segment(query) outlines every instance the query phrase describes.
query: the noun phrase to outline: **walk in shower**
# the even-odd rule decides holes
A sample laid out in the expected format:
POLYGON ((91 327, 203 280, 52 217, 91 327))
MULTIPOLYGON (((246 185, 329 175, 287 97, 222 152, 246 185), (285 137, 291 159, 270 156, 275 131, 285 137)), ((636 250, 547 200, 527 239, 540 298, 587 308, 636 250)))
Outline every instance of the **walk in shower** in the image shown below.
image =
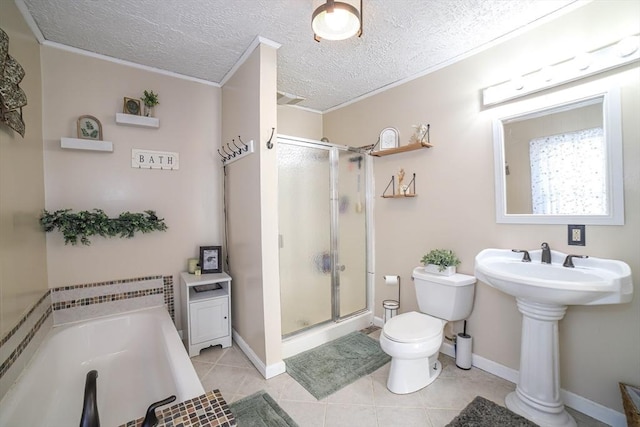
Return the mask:
POLYGON ((366 154, 355 148, 299 138, 278 136, 279 221, 279 250, 283 355, 286 357, 370 324, 372 317, 370 283, 368 271, 368 227, 369 222, 367 196, 368 192, 369 160, 366 154))

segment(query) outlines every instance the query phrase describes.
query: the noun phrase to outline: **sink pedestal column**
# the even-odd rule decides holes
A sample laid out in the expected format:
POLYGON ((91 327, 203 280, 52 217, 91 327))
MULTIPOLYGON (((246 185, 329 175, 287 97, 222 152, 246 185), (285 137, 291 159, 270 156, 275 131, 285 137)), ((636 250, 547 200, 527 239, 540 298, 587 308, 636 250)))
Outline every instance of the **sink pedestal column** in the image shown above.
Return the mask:
POLYGON ((517 306, 523 316, 520 366, 519 379, 516 390, 508 395, 505 400, 506 405, 509 409, 542 426, 576 426, 575 420, 568 414, 560 397, 559 346, 558 321, 564 317, 567 306, 553 304, 537 303, 517 298, 517 306))

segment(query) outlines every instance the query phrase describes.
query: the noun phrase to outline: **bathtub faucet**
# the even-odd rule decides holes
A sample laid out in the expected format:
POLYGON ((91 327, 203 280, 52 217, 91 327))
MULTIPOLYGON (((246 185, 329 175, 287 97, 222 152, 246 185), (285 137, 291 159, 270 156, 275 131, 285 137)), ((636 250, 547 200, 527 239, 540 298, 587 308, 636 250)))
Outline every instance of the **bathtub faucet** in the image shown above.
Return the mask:
POLYGON ((99 415, 97 405, 97 391, 96 386, 98 374, 97 370, 92 370, 87 373, 86 377, 83 408, 80 423, 80 427, 100 427, 99 415))
POLYGON ((156 409, 161 406, 172 402, 176 400, 176 395, 172 395, 165 399, 151 404, 148 408, 144 419, 141 427, 153 427, 157 426, 158 422, 155 412, 156 409))

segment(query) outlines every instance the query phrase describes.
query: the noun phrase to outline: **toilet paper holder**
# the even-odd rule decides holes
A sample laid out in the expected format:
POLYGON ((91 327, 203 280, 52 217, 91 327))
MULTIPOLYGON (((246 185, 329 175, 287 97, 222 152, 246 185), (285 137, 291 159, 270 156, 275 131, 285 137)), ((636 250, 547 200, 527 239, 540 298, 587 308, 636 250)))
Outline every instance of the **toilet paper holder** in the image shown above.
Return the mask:
POLYGON ((382 304, 384 312, 383 320, 383 324, 398 314, 398 310, 400 306, 400 276, 396 275, 385 275, 384 278, 386 284, 391 286, 397 284, 398 288, 398 295, 397 300, 389 299, 383 300, 382 304))

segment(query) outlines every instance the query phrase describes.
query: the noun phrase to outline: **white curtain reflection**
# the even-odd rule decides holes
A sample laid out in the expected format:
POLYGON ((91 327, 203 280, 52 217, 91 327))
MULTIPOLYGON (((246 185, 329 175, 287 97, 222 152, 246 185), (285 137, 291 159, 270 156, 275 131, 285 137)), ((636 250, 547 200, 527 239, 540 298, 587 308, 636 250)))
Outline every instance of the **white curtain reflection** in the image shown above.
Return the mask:
POLYGON ((532 205, 534 214, 577 215, 607 215, 606 162, 604 133, 602 127, 579 131, 533 139, 529 144, 531 167, 532 205))

